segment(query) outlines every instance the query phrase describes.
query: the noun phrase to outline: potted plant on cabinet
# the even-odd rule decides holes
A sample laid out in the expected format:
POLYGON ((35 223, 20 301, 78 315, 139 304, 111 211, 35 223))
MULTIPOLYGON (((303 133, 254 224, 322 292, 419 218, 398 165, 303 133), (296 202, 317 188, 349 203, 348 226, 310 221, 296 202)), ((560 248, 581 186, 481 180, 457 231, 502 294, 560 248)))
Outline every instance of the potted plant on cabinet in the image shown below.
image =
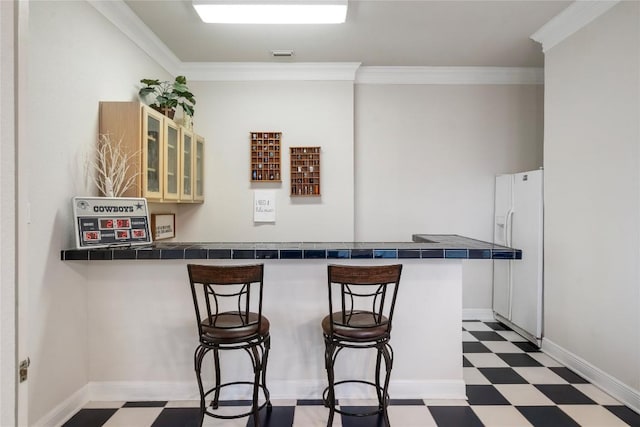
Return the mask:
POLYGON ((148 105, 173 119, 176 107, 181 106, 185 116, 192 117, 194 113, 195 97, 189 90, 185 76, 177 76, 174 81, 161 81, 157 79, 141 79, 140 82, 146 85, 139 90, 139 94, 141 98, 145 99, 150 95, 154 96, 153 102, 148 105))

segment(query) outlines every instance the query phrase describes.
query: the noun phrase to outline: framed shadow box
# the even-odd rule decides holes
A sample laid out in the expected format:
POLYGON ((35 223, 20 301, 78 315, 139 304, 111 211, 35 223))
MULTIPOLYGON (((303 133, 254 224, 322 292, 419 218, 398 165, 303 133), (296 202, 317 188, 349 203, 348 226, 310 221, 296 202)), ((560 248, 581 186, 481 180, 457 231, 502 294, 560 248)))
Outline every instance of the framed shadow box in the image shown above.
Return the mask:
POLYGON ((321 147, 315 145, 311 147, 290 147, 290 155, 291 169, 290 173, 291 185, 291 196, 321 196, 320 185, 320 157, 321 147))
POLYGON ((251 158, 250 169, 251 167, 251 182, 281 182, 281 155, 280 148, 281 146, 282 132, 264 131, 254 131, 250 132, 251 158))

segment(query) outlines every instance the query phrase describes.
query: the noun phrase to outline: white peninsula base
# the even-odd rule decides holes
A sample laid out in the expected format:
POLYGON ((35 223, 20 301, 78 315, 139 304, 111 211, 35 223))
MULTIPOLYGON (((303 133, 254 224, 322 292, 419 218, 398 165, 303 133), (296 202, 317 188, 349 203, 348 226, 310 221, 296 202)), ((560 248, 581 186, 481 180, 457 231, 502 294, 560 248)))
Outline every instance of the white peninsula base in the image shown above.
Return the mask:
MULTIPOLYGON (((327 263, 361 265, 403 263, 403 269, 391 341, 395 356, 390 389, 391 399, 466 399, 462 363, 462 259, 376 259, 210 260, 120 261, 96 262, 76 267, 87 276, 89 335, 89 383, 84 391, 86 400, 198 400, 198 394, 193 367, 193 353, 197 345, 197 333, 186 267, 187 263, 202 264, 248 264, 265 262, 265 289, 263 313, 270 319, 272 343, 267 372, 267 383, 273 399, 319 399, 326 385, 326 373, 324 369, 324 347, 320 322, 327 313, 327 263)), ((374 352, 346 352, 340 355, 336 366, 338 379, 344 374, 372 378, 375 361, 374 352)), ((240 351, 222 355, 222 373, 224 380, 248 378, 251 374, 248 356, 240 351)), ((375 397, 373 390, 342 387, 341 391, 353 398, 375 397)), ((248 390, 238 388, 223 399, 248 399, 248 390)))

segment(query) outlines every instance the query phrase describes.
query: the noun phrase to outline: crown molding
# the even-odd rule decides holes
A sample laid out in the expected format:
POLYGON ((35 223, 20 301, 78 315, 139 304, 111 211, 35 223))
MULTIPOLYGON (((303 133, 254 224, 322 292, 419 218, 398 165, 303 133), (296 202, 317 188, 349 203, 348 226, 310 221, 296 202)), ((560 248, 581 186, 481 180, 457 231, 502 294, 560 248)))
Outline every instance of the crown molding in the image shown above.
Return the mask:
POLYGON ((130 39, 142 50, 146 53, 171 75, 177 75, 181 64, 180 60, 140 19, 122 0, 113 1, 95 0, 86 0, 91 5, 130 39))
POLYGON ((463 85, 467 84, 476 85, 494 84, 499 85, 523 85, 540 85, 544 83, 544 74, 542 68, 511 67, 415 67, 411 66, 401 67, 384 67, 364 66, 357 71, 356 84, 448 84, 463 85))
POLYGON ((359 84, 543 84, 543 70, 539 68, 493 67, 362 67, 359 62, 318 63, 226 62, 182 62, 138 17, 126 4, 123 0, 106 1, 102 0, 86 0, 91 5, 171 75, 185 75, 190 81, 350 81, 359 84))
POLYGON ((542 44, 542 48, 545 53, 552 48, 606 12, 621 1, 619 0, 577 0, 553 18, 532 35, 529 37, 533 40, 542 44))
POLYGON ((362 66, 358 63, 268 63, 264 62, 242 63, 221 63, 183 63, 179 73, 194 81, 353 81, 357 84, 495 84, 503 85, 508 84, 520 85, 525 84, 539 85, 544 83, 543 68, 491 67, 384 67, 362 66))
POLYGON ((281 63, 259 62, 211 62, 207 63, 185 62, 180 66, 180 73, 192 81, 280 81, 284 80, 291 81, 354 81, 360 63, 354 62, 326 63, 281 63))

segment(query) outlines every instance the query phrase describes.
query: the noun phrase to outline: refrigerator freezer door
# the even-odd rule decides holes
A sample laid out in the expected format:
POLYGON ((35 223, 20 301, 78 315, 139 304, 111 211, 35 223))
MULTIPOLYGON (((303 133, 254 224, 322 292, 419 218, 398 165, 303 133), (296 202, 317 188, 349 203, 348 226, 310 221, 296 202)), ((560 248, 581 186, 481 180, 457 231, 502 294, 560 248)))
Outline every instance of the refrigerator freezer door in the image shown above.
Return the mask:
MULTIPOLYGON (((494 238, 494 243, 499 245, 508 246, 511 239, 510 233, 511 229, 510 221, 511 219, 513 175, 501 175, 496 177, 495 185, 494 238)), ((508 319, 510 318, 511 278, 511 267, 512 261, 500 260, 493 262, 493 311, 508 319)))
POLYGON ((510 320, 517 325, 537 338, 541 338, 542 326, 542 288, 543 272, 542 268, 543 256, 542 252, 543 202, 543 170, 516 174, 514 178, 513 197, 512 246, 522 250, 523 260, 512 262, 511 309, 510 320))

